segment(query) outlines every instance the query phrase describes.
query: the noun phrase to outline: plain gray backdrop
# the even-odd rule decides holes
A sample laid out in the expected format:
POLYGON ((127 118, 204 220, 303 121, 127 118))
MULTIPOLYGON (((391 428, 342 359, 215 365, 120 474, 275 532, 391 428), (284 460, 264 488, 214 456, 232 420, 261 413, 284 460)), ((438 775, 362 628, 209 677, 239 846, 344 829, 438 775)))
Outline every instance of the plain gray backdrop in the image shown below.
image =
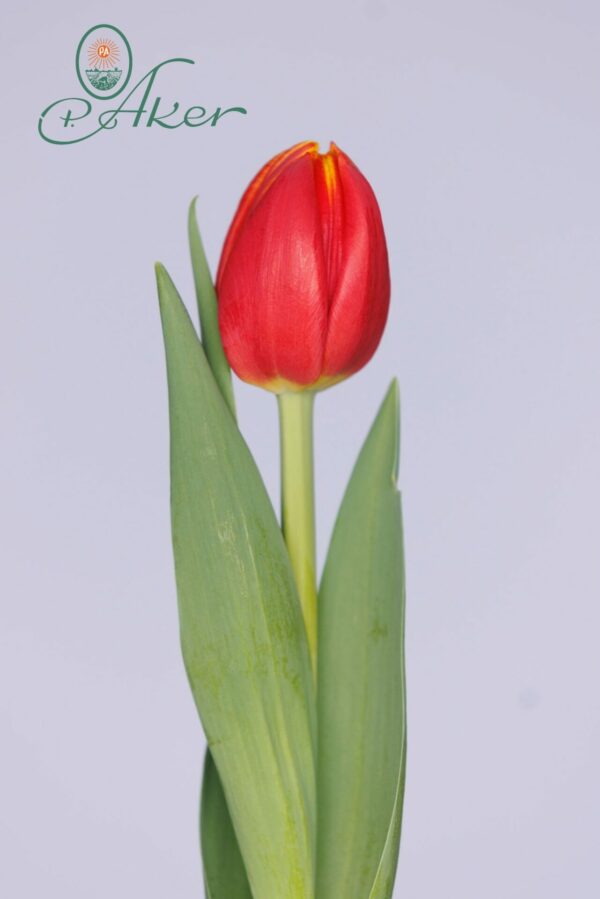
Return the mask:
MULTIPOLYGON (((27 6, 10 0, 3 7, 1 376, 2 415, 0 690, 0 893, 8 899, 189 899, 202 894, 196 818, 203 740, 180 660, 170 540, 166 384, 152 262, 162 259, 192 307, 185 219, 193 194, 212 267, 241 192, 264 160, 301 139, 335 140, 369 177, 381 202, 391 255, 394 300, 379 352, 365 371, 317 399, 318 520, 320 564, 354 457, 392 375, 399 375, 402 398, 402 462, 408 580, 409 760, 402 850, 395 896, 401 899, 592 899, 600 894, 597 850, 600 826, 599 585, 598 545, 600 201, 600 6, 574 0, 274 2, 184 2, 159 8, 131 0, 27 6), (229 117, 212 129, 132 129, 128 122, 74 147, 53 147, 37 137, 37 116, 53 99, 81 94, 74 70, 75 48, 84 31, 100 22, 111 22, 128 34, 138 75, 169 56, 191 56, 197 63, 166 78, 157 92, 187 104, 246 106, 248 117, 229 117)), ((278 505, 277 407, 271 396, 237 383, 241 425, 278 505)))

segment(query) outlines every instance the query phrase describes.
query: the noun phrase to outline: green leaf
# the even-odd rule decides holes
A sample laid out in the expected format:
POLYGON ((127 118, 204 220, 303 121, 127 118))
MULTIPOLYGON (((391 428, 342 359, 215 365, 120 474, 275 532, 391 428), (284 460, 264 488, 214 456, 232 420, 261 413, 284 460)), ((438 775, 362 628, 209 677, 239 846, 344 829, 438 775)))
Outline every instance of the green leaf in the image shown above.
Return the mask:
MULTIPOLYGON (((214 762, 207 749, 205 760, 201 801, 201 843, 206 885, 211 899, 234 899, 238 896, 250 896, 250 888, 224 794, 214 762)), ((234 417, 236 412, 230 369, 224 354, 218 322, 217 299, 196 219, 196 197, 190 204, 188 216, 188 233, 203 345, 210 368, 218 386, 234 417)))
POLYGON ((200 826, 204 872, 205 890, 207 899, 252 899, 252 895, 235 833, 218 773, 209 750, 206 751, 201 802, 200 826))
POLYGON ((190 684, 227 801, 254 899, 310 899, 313 895, 315 831, 315 781, 314 764, 315 700, 303 621, 287 552, 270 500, 251 455, 216 384, 191 321, 165 269, 157 265, 157 278, 166 351, 171 431, 171 499, 173 539, 183 656, 190 684))
POLYGON ((393 381, 358 458, 337 517, 319 592, 318 743, 318 851, 317 894, 320 899, 380 899, 391 896, 397 861, 403 796, 406 723, 404 660, 404 570, 400 498, 397 487, 399 444, 398 388, 393 381))
POLYGON ((230 368, 223 349, 218 322, 218 307, 216 294, 197 223, 196 212, 196 197, 190 204, 188 215, 188 235, 200 323, 202 343, 212 372, 231 412, 235 417, 235 402, 230 368))
POLYGON ((369 894, 369 899, 391 899, 393 892, 398 859, 401 829, 406 767, 406 737, 403 744, 391 819, 389 825, 385 843, 373 886, 369 894))

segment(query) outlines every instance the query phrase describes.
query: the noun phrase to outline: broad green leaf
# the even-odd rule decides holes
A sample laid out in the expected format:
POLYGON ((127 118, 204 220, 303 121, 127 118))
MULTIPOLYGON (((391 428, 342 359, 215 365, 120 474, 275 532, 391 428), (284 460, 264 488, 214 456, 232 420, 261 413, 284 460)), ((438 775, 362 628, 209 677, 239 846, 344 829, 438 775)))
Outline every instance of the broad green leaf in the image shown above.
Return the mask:
POLYGON ((381 890, 393 885, 397 860, 403 792, 406 725, 404 659, 404 571, 400 498, 396 485, 398 470, 399 441, 398 389, 395 381, 388 391, 356 463, 336 521, 319 592, 318 742, 318 848, 317 893, 319 899, 382 899, 392 894, 381 890))
POLYGON ((171 433, 171 493, 172 527, 183 656, 190 684, 226 798, 254 899, 313 899, 315 818, 314 732, 315 704, 304 625, 288 557, 274 512, 254 461, 218 389, 188 315, 166 271, 158 265, 157 278, 166 351, 171 433))
POLYGON ((230 368, 223 349, 218 322, 218 309, 216 293, 206 258, 196 218, 196 197, 190 204, 188 215, 188 235, 201 331, 202 344, 211 369, 223 396, 233 415, 235 415, 235 403, 230 368))
MULTIPOLYGON (((207 749, 205 760, 201 801, 201 841, 205 880, 210 899, 234 899, 238 896, 251 896, 246 874, 217 770, 207 749)), ((188 215, 188 234, 202 338, 203 347, 214 378, 232 414, 236 417, 235 403, 230 369, 223 350, 218 321, 217 299, 197 223, 196 210, 196 197, 190 204, 188 215)))
POLYGON ((252 899, 251 893, 243 862, 227 806, 226 800, 216 767, 208 749, 205 758, 201 803, 200 826, 206 899, 252 899))

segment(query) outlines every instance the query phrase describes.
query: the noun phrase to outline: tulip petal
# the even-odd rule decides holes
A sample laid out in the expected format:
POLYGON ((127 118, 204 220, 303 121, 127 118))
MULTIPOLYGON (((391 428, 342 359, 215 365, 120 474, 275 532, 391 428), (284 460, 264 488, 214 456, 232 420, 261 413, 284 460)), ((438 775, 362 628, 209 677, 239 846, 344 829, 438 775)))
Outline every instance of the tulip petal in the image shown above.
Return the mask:
POLYGON ((389 264, 381 215, 373 190, 359 170, 345 154, 338 150, 338 168, 344 207, 343 230, 339 238, 343 249, 340 277, 331 303, 322 374, 330 376, 342 373, 349 375, 363 367, 369 360, 378 346, 388 314, 390 291, 389 264))
POLYGON ((218 284, 220 329, 226 354, 233 368, 240 377, 253 383, 265 383, 278 378, 304 385, 314 383, 320 376, 327 322, 327 277, 321 237, 320 214, 315 191, 313 161, 305 154, 285 168, 252 208, 238 228, 230 262, 226 262, 220 271, 218 284))
POLYGON ((328 308, 335 293, 340 274, 343 258, 343 244, 340 238, 343 232, 344 210, 342 192, 338 166, 338 148, 333 148, 328 153, 314 156, 315 185, 320 213, 321 235, 327 280, 328 308))
POLYGON ((268 190, 282 170, 296 159, 313 151, 318 147, 316 143, 309 141, 301 142, 278 154, 266 163, 253 179, 243 195, 235 214, 224 244, 217 277, 217 282, 220 277, 221 269, 225 266, 231 249, 234 243, 240 226, 248 212, 268 190))

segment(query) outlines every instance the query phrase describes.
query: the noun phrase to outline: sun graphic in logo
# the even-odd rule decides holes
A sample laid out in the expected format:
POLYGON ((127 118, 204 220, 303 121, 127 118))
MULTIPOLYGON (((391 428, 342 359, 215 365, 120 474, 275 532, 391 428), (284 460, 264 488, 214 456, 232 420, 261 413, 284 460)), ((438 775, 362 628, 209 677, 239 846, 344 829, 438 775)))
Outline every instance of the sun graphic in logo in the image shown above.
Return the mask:
POLYGON ((98 38, 88 46, 88 62, 90 67, 104 71, 108 69, 115 68, 120 56, 118 45, 111 38, 98 38))

